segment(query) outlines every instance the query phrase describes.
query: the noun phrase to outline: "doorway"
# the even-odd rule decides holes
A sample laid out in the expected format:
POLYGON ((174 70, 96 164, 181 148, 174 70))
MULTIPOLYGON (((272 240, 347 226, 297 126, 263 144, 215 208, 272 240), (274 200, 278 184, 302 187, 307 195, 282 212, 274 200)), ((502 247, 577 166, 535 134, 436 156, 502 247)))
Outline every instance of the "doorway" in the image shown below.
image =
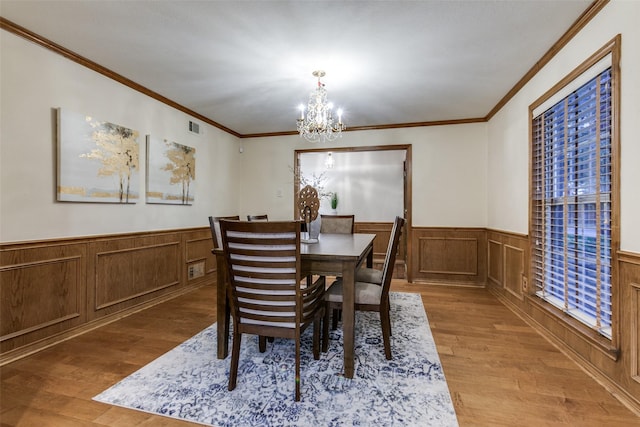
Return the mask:
MULTIPOLYGON (((396 215, 403 216, 406 221, 398 257, 403 261, 402 270, 406 271, 406 280, 411 281, 411 210, 412 203, 411 168, 412 162, 411 145, 388 145, 384 146, 340 147, 294 150, 294 217, 299 218, 295 211, 298 201, 298 192, 303 183, 309 183, 319 191, 321 199, 320 213, 356 214, 356 226, 361 221, 361 232, 373 232, 367 229, 383 223, 391 224, 396 215), (331 196, 337 192, 337 209, 331 209, 331 196)), ((386 251, 386 240, 380 243, 386 251)))

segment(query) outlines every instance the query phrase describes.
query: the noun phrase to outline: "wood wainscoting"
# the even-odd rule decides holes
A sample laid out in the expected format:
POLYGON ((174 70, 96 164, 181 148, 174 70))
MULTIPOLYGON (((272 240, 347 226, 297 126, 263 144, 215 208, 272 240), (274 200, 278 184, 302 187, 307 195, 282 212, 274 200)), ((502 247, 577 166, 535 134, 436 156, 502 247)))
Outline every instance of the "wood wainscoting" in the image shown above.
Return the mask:
POLYGON ((489 230, 487 231, 487 255, 488 271, 487 275, 488 283, 504 290, 522 301, 528 287, 528 279, 527 275, 529 259, 528 236, 489 230))
MULTIPOLYGON (((382 269, 393 226, 393 222, 356 222, 354 225, 354 233, 361 233, 376 234, 373 251, 374 253, 373 259, 374 263, 374 268, 382 269)), ((406 279, 406 257, 407 247, 406 231, 404 230, 401 236, 401 240, 398 246, 398 252, 393 273, 393 277, 399 279, 406 279)))
POLYGON ((411 230, 412 236, 412 247, 409 252, 411 258, 412 278, 415 282, 452 285, 485 286, 487 274, 486 229, 475 228, 415 227, 411 230))
POLYGON ((99 326, 130 313, 140 310, 199 286, 215 283, 215 259, 211 252, 212 245, 210 230, 204 228, 135 233, 79 238, 0 244, 0 365, 34 352, 74 335, 99 326))

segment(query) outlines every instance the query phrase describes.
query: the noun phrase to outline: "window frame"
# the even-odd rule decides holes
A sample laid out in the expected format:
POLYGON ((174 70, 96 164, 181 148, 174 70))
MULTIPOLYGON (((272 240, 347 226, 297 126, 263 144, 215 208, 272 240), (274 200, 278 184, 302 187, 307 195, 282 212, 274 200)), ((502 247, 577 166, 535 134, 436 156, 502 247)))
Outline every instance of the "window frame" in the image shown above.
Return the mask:
POLYGON ((620 70, 621 34, 620 33, 576 68, 529 106, 529 230, 529 276, 531 280, 527 296, 529 300, 545 310, 556 318, 560 322, 584 336, 592 343, 603 349, 610 357, 617 358, 620 340, 619 315, 620 304, 619 297, 620 290, 619 283, 619 270, 617 261, 620 244, 619 218, 620 213, 620 70), (534 135, 535 131, 534 120, 540 113, 534 111, 564 90, 578 79, 586 71, 608 56, 611 55, 611 220, 611 311, 611 340, 536 295, 534 256, 535 240, 534 242, 535 214, 536 204, 534 198, 534 135))

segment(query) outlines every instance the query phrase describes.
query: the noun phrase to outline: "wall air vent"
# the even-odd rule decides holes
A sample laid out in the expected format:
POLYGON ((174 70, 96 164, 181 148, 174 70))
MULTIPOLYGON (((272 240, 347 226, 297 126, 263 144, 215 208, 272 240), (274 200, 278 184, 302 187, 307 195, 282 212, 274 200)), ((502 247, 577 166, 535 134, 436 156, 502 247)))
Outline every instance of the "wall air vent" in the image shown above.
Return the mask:
POLYGON ((200 135, 200 128, 199 124, 192 121, 189 121, 189 131, 192 133, 200 135))

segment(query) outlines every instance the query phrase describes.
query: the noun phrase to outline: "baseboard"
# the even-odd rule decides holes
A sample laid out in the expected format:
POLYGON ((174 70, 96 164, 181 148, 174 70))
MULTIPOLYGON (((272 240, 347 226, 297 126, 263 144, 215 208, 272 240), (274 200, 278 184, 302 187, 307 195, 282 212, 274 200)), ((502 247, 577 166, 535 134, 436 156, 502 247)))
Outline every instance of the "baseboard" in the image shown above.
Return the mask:
POLYGON ((438 286, 457 287, 474 288, 479 289, 487 287, 484 283, 480 283, 457 281, 459 282, 448 280, 439 281, 435 280, 419 279, 414 279, 411 283, 415 284, 426 285, 438 286))

